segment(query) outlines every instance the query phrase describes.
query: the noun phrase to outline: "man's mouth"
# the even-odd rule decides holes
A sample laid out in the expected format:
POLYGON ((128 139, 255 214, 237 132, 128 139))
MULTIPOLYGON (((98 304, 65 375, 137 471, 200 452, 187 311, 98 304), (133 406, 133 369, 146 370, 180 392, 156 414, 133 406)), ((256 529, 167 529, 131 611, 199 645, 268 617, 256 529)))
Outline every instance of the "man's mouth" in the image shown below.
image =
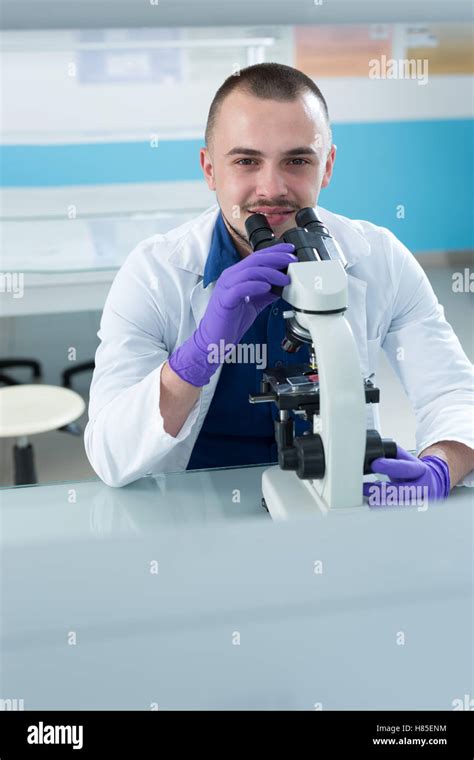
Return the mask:
POLYGON ((257 207, 249 210, 249 214, 258 213, 265 215, 267 219, 270 224, 280 224, 286 220, 294 213, 293 209, 284 208, 280 207, 257 207))

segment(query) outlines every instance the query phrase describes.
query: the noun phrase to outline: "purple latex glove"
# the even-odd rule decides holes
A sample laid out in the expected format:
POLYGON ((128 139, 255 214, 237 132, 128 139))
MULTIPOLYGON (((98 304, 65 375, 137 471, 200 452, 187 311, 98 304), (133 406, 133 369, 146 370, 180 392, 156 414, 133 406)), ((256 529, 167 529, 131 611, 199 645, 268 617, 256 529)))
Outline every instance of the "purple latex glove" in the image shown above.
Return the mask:
POLYGON ((426 456, 419 459, 397 445, 397 458, 393 459, 381 457, 372 461, 371 466, 373 472, 385 474, 391 479, 388 483, 379 481, 363 483, 363 494, 369 498, 369 505, 374 506, 417 504, 429 501, 447 498, 450 492, 451 483, 448 464, 440 458, 435 456, 426 456))
POLYGON ((269 304, 278 299, 278 295, 270 292, 272 286, 287 286, 290 282, 290 277, 279 270, 298 260, 292 252, 296 249, 293 244, 282 243, 251 254, 222 272, 216 283, 205 313, 196 330, 187 340, 172 353, 168 361, 169 365, 180 378, 193 385, 199 387, 206 385, 225 358, 219 348, 222 344, 235 346, 261 311, 269 304), (219 360, 215 359, 219 353, 219 360))

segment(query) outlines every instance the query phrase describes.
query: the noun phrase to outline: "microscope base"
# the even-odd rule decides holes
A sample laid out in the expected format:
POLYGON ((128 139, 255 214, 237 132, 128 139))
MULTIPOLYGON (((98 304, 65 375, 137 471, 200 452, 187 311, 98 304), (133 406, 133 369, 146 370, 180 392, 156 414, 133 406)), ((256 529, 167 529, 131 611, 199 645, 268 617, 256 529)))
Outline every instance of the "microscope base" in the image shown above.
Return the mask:
POLYGON ((369 509, 368 504, 361 501, 361 506, 334 509, 330 510, 316 492, 311 492, 305 482, 299 478, 294 471, 284 471, 278 466, 266 469, 262 476, 262 493, 269 513, 274 521, 283 521, 297 517, 314 516, 325 517, 329 511, 339 514, 354 513, 369 509))

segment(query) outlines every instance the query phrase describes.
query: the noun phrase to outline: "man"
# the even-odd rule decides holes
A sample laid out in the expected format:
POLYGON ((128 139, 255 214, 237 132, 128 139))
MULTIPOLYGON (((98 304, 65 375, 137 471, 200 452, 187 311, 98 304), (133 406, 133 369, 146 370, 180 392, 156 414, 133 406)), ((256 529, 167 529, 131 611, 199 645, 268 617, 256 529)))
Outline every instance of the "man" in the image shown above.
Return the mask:
MULTIPOLYGON (((211 104, 206 130, 206 146, 199 155, 207 186, 215 192, 219 204, 192 221, 164 235, 156 235, 140 244, 130 255, 113 282, 102 316, 85 441, 87 456, 99 476, 110 486, 121 486, 143 476, 165 471, 277 461, 273 429, 274 405, 249 405, 248 393, 258 391, 262 368, 247 362, 227 362, 219 346, 243 344, 266 349, 267 366, 308 360, 307 346, 293 356, 282 351, 284 301, 270 292, 272 286, 290 283, 284 271, 294 259, 292 246, 283 243, 253 254, 245 233, 245 221, 253 212, 264 212, 277 237, 295 224, 295 212, 302 207, 316 206, 320 191, 330 183, 336 156, 326 102, 314 82, 296 69, 273 63, 250 66, 224 82, 211 104)), ((378 351, 382 344, 417 413, 417 459, 400 448, 396 460, 377 459, 372 470, 389 475, 395 491, 402 483, 422 486, 432 499, 442 498, 474 468, 473 371, 420 265, 391 232, 364 221, 354 221, 318 208, 318 214, 342 248, 348 262, 349 307, 346 313, 358 346, 364 377, 375 371, 378 351)), ((378 427, 378 412, 367 405, 367 427, 378 427)), ((297 434, 305 424, 297 419, 297 434)))

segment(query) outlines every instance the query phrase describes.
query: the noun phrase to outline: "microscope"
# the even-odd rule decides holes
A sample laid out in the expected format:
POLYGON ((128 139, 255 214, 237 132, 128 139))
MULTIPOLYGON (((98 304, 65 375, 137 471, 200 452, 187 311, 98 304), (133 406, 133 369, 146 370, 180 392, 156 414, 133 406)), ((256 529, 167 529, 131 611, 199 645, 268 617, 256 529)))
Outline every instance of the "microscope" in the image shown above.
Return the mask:
POLYGON ((244 222, 253 252, 283 242, 293 244, 298 261, 289 264, 286 271, 292 282, 284 288, 273 286, 272 291, 286 300, 292 309, 284 312, 285 332, 282 347, 288 352, 296 352, 306 342, 309 348, 310 363, 270 368, 264 372, 260 392, 249 396, 250 403, 276 403, 280 416, 275 422, 275 437, 278 449, 278 465, 267 469, 262 476, 262 503, 274 520, 285 520, 294 516, 364 508, 363 475, 372 474, 370 463, 377 457, 396 458, 396 442, 390 439, 382 439, 377 430, 366 430, 366 403, 379 403, 380 393, 369 378, 363 378, 356 342, 351 327, 344 314, 348 306, 347 262, 341 249, 311 207, 299 209, 295 218, 297 226, 286 231, 277 240, 265 216, 256 212, 244 222), (296 436, 290 411, 308 421, 310 429, 301 436, 296 436))

